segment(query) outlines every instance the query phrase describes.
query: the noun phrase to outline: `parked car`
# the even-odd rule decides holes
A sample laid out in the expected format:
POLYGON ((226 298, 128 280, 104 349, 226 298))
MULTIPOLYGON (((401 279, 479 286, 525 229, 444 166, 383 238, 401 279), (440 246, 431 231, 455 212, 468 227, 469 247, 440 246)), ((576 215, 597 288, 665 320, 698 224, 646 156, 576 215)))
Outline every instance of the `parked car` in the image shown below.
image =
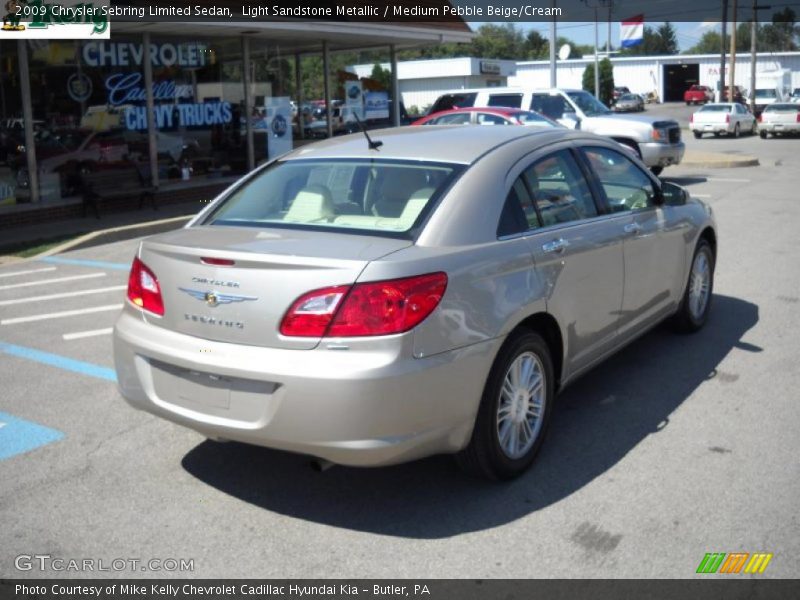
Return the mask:
POLYGON ((689 89, 684 92, 684 101, 686 105, 697 104, 705 104, 714 100, 714 92, 709 87, 700 85, 692 85, 689 89))
POLYGON ((193 429, 210 438, 234 440, 314 456, 321 465, 385 466, 439 453, 455 453, 464 468, 498 480, 518 476, 530 466, 542 444, 554 411, 554 395, 604 358, 668 317, 684 332, 702 328, 711 308, 717 238, 711 209, 674 184, 662 182, 608 138, 557 128, 495 127, 407 127, 372 132, 373 150, 361 133, 298 149, 246 176, 181 229, 142 240, 133 260, 125 305, 113 331, 114 360, 120 392, 132 406, 193 429))
POLYGON ((612 95, 612 102, 615 103, 621 96, 625 94, 629 94, 630 92, 629 88, 625 86, 615 86, 612 95))
POLYGON ((461 109, 455 109, 432 114, 413 122, 412 126, 427 125, 456 125, 460 124, 481 125, 519 125, 539 127, 563 127, 563 126, 535 112, 516 109, 500 108, 484 108, 470 107, 461 109))
POLYGON ((800 88, 794 88, 794 89, 791 95, 791 101, 796 103, 800 103, 800 88))
POLYGON ((735 103, 719 103, 707 104, 690 116, 690 128, 697 139, 701 138, 704 133, 710 133, 717 137, 723 133, 737 137, 743 132, 755 135, 757 129, 756 118, 742 104, 735 103))
POLYGON ((459 107, 473 106, 480 107, 497 107, 502 106, 534 111, 566 126, 606 136, 633 149, 656 176, 660 174, 664 167, 679 164, 685 151, 685 146, 681 139, 680 125, 676 120, 640 115, 626 115, 616 114, 586 91, 574 89, 536 89, 505 87, 458 90, 444 93, 436 100, 430 113, 447 110, 457 103, 459 107))
MULTIPOLYGON (((748 95, 745 89, 741 86, 734 86, 733 102, 735 102, 743 105, 747 104, 748 95)), ((725 87, 721 94, 721 102, 730 102, 729 95, 729 86, 725 86, 725 87)))
POLYGON ((636 94, 623 94, 618 98, 612 108, 613 111, 618 112, 639 112, 645 110, 645 103, 642 97, 636 94))
MULTIPOLYGON (((103 168, 114 168, 128 161, 147 158, 149 143, 146 133, 120 129, 100 131, 79 128, 75 129, 42 129, 36 135, 35 144, 39 170, 43 173, 58 173, 61 196, 71 196, 79 191, 81 175, 103 168)), ((175 134, 156 132, 157 154, 176 162, 185 157, 195 157, 199 152, 199 145, 196 140, 175 134)), ((17 185, 25 191, 29 185, 29 178, 24 158, 25 148, 21 145, 12 163, 17 169, 17 185)))
POLYGON ((761 139, 766 139, 770 133, 774 137, 786 135, 795 135, 800 133, 800 104, 792 103, 778 103, 766 106, 759 118, 759 131, 761 139))

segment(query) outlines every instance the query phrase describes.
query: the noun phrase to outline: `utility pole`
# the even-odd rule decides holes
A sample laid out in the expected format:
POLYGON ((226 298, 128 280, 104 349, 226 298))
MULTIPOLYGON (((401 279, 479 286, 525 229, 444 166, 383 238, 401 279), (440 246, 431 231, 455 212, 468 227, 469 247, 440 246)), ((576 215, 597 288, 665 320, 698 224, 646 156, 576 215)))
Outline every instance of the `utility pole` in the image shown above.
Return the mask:
MULTIPOLYGON (((553 88, 557 87, 556 64, 556 18, 554 15, 551 21, 549 30, 550 36, 550 87, 553 88)), ((553 0, 553 7, 554 9, 557 1, 553 0)))
POLYGON ((728 0, 722 0, 721 36, 722 41, 721 46, 721 51, 719 75, 718 92, 719 96, 718 101, 722 101, 725 83, 726 44, 727 40, 727 12, 728 0))
POLYGON ((730 48, 731 64, 729 76, 730 80, 729 86, 728 101, 733 103, 735 98, 734 94, 735 80, 736 54, 736 43, 737 21, 737 14, 738 0, 734 0, 733 5, 733 11, 732 20, 733 18, 731 37, 731 44, 730 48))
POLYGON ((768 5, 758 5, 757 0, 753 0, 752 10, 751 33, 751 65, 750 73, 751 77, 750 88, 750 110, 755 116, 756 108, 755 100, 756 80, 757 43, 756 41, 758 25, 758 10, 768 10, 772 7, 768 5))
MULTIPOLYGON (((598 29, 599 25, 598 8, 608 4, 609 8, 609 20, 610 18, 610 8, 611 4, 610 0, 597 0, 592 4, 587 0, 581 0, 588 7, 594 9, 594 80, 595 96, 599 101, 600 97, 599 58, 599 38, 598 29)), ((607 42, 607 54, 609 53, 610 37, 610 20, 609 23, 609 38, 607 42)))

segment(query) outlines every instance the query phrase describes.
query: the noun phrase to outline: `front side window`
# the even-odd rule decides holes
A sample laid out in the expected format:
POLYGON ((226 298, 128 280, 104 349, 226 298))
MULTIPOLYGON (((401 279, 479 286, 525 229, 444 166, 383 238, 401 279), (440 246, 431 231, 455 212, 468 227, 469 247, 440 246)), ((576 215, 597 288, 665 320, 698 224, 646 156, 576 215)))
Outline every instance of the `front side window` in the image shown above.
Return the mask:
POLYGON ((524 171, 523 177, 532 194, 535 208, 544 227, 593 217, 598 214, 589 186, 571 153, 567 150, 562 150, 538 161, 524 171))
POLYGON ((429 209, 463 167, 450 164, 383 160, 282 160, 270 166, 227 197, 207 219, 205 225, 251 226, 262 227, 282 226, 319 228, 329 230, 354 230, 379 234, 402 234, 408 232, 429 209))
POLYGON ((573 112, 572 107, 566 102, 564 98, 559 95, 541 94, 533 94, 530 109, 538 113, 545 115, 551 119, 556 120, 563 118, 565 112, 573 112))
POLYGON ((653 183, 650 178, 629 159, 620 152, 611 149, 598 147, 591 147, 584 149, 590 164, 598 178, 607 198, 611 211, 616 212, 640 209, 655 206, 655 191, 653 183))

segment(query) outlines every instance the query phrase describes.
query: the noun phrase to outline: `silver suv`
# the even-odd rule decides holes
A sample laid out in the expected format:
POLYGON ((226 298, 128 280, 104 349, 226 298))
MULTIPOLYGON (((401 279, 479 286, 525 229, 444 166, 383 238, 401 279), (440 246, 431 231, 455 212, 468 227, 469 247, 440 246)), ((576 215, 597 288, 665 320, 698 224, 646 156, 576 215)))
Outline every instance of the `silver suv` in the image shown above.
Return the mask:
POLYGON ((533 110, 546 116, 568 127, 605 136, 631 148, 657 176, 665 166, 680 164, 685 151, 685 146, 681 139, 680 124, 676 120, 647 116, 617 115, 589 93, 578 89, 536 89, 507 87, 455 90, 441 95, 434 104, 430 113, 455 107, 476 106, 503 106, 533 110))

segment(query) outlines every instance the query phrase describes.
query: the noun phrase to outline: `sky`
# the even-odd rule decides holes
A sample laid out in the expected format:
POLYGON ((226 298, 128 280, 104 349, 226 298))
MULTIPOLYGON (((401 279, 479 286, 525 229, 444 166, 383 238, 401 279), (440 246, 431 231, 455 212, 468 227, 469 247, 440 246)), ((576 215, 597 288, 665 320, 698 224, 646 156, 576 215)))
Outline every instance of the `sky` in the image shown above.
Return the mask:
MULTIPOLYGON (((676 31, 680 50, 684 51, 696 44, 707 30, 719 30, 719 23, 673 22, 672 24, 676 31)), ((583 23, 579 22, 566 22, 558 24, 557 35, 566 37, 578 44, 594 45, 594 22, 583 23)), ((549 30, 549 25, 540 23, 520 23, 520 28, 527 32, 531 29, 536 29, 546 37, 549 30)), ((611 44, 618 49, 619 43, 620 25, 619 21, 611 21, 611 44)), ((600 22, 598 30, 599 44, 605 48, 608 28, 607 22, 600 22)), ((646 22, 645 25, 657 28, 662 22, 646 22)))

